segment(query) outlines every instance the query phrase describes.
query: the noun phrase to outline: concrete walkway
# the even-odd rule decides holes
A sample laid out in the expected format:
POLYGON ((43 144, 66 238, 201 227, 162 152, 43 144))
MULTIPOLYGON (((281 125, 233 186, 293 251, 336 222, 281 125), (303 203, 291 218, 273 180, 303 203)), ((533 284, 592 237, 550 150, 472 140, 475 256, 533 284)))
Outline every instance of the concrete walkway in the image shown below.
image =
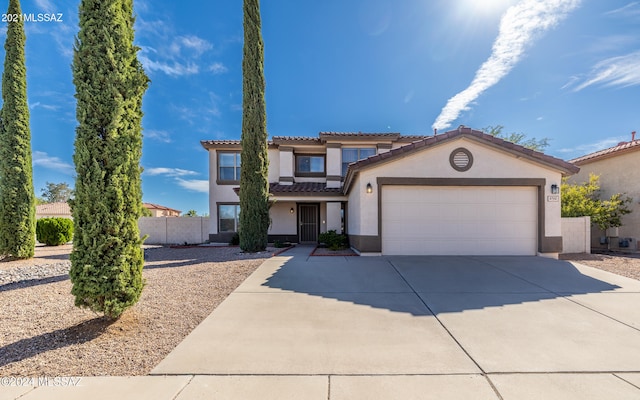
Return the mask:
POLYGON ((265 262, 146 377, 114 378, 83 378, 77 387, 0 388, 0 399, 81 399, 85 398, 152 399, 463 399, 640 399, 640 286, 640 282, 581 265, 535 257, 309 257, 312 248, 297 247, 265 262))

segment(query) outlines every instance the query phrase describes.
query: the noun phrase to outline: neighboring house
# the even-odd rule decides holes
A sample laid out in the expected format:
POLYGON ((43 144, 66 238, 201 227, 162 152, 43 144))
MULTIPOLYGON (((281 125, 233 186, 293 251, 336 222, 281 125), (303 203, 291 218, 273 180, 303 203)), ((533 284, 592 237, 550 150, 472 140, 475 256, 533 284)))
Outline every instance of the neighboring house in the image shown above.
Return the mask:
POLYGON ((71 209, 67 202, 57 202, 55 203, 46 203, 40 204, 36 206, 36 219, 45 218, 57 217, 66 218, 72 219, 71 209))
MULTIPOLYGON (((557 192, 562 176, 577 172, 578 168, 564 161, 465 127, 434 136, 403 136, 397 133, 372 134, 323 132, 317 137, 275 137, 268 143, 270 192, 272 200, 269 239, 305 243, 317 243, 319 233, 331 230, 347 233, 352 248, 363 254, 464 254, 557 255, 562 249, 560 204, 557 192)), ((238 229, 239 199, 235 189, 239 186, 241 158, 240 140, 201 141, 209 153, 210 171, 210 241, 226 243, 238 229)))
POLYGON ((151 213, 153 217, 180 217, 181 211, 160 205, 151 203, 143 203, 143 207, 147 208, 151 213))
MULTIPOLYGON (((595 174, 600 176, 601 197, 606 199, 617 193, 626 193, 632 200, 628 207, 633 211, 622 218, 623 226, 611 232, 612 236, 618 236, 618 240, 611 241, 611 246, 615 248, 622 242, 625 249, 640 250, 638 243, 640 239, 640 180, 637 172, 640 165, 640 140, 635 140, 635 132, 632 132, 632 141, 620 143, 616 146, 590 154, 568 161, 580 167, 580 172, 570 178, 569 182, 574 184, 588 182, 590 174, 595 174)), ((595 226, 592 230, 592 247, 607 247, 605 243, 600 243, 600 238, 606 234, 595 226)))

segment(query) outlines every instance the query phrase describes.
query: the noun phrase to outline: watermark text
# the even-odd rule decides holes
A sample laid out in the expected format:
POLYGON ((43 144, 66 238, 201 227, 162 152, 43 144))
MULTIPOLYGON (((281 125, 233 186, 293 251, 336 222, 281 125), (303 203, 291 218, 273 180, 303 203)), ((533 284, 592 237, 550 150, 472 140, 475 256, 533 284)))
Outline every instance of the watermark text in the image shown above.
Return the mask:
POLYGON ((16 377, 9 376, 5 377, 0 377, 0 387, 73 387, 78 386, 82 378, 78 377, 16 377))
POLYGON ((1 22, 3 23, 24 22, 22 23, 39 22, 41 23, 46 22, 63 22, 63 13, 31 13, 15 14, 3 13, 1 16, 1 22))

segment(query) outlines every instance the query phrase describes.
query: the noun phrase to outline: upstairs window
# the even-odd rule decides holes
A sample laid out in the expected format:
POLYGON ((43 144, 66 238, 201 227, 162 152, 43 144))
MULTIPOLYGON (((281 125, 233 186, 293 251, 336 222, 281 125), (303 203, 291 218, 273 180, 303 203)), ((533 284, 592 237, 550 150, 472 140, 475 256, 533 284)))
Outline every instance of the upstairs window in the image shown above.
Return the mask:
POLYGON ((296 155, 296 175, 301 176, 325 176, 325 155, 296 155))
POLYGON ((218 154, 218 182, 225 182, 236 183, 240 181, 241 156, 240 152, 222 152, 218 154))
POLYGON ((343 178, 346 174, 347 170, 349 164, 369 157, 376 154, 376 148, 342 148, 342 174, 343 178))

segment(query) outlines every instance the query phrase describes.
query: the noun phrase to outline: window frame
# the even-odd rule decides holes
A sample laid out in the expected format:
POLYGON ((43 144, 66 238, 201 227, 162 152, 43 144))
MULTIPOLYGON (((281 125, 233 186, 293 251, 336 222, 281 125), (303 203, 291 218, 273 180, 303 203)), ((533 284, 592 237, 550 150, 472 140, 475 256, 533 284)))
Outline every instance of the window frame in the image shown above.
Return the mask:
POLYGON ((326 154, 322 153, 309 154, 305 153, 295 154, 294 160, 295 166, 295 175, 299 177, 326 177, 326 165, 327 159, 326 154), (323 172, 311 172, 299 171, 298 166, 299 166, 298 159, 301 157, 321 157, 323 160, 323 172))
POLYGON ((216 169, 217 176, 216 183, 220 185, 236 185, 240 183, 241 155, 241 150, 226 150, 222 151, 216 151, 217 162, 216 169), (227 179, 222 179, 221 174, 221 164, 220 160, 222 155, 227 155, 232 153, 234 156, 234 177, 238 178, 231 180, 227 179), (238 165, 238 157, 240 157, 240 165, 238 165))
MULTIPOLYGON (((217 203, 217 217, 218 233, 237 233, 239 229, 239 225, 240 223, 239 219, 240 211, 240 203, 217 203), (221 228, 221 213, 220 209, 224 206, 235 206, 234 213, 235 211, 234 226, 234 231, 224 230, 224 232, 221 228)), ((229 220, 226 217, 225 220, 229 220)))
POLYGON ((341 155, 341 177, 344 178, 348 169, 348 165, 352 163, 357 162, 365 158, 360 156, 361 150, 373 150, 373 154, 366 157, 369 157, 378 154, 376 146, 372 147, 342 147, 340 155, 341 155), (344 150, 357 150, 357 159, 354 161, 344 162, 344 150))

